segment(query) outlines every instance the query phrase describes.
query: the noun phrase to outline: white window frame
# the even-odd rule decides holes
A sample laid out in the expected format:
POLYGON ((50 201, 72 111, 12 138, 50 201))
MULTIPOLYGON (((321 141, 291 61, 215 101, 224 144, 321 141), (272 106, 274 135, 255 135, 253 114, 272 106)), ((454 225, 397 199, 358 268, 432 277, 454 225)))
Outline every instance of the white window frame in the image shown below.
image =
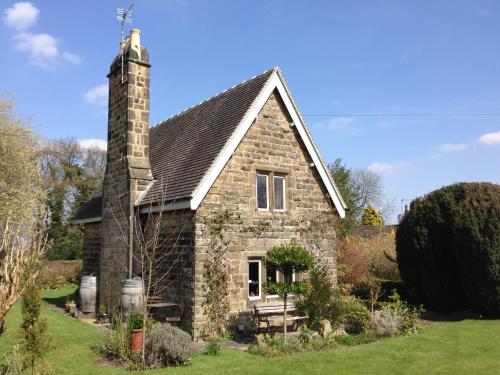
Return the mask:
POLYGON ((270 195, 269 186, 269 175, 267 174, 262 173, 258 173, 257 172, 255 182, 256 180, 256 204, 258 211, 269 211, 269 193, 270 195), (258 177, 263 175, 266 179, 266 208, 261 208, 259 207, 258 186, 258 177))
POLYGON ((286 210, 286 180, 285 176, 277 175, 273 175, 273 203, 274 205, 273 210, 277 212, 285 212, 286 210), (274 186, 275 184, 275 179, 282 179, 283 183, 283 209, 277 209, 275 208, 276 204, 276 199, 274 186))
POLYGON ((248 294, 248 299, 251 300, 260 300, 262 297, 262 260, 260 259, 248 259, 248 282, 247 286, 248 294), (250 278, 249 280, 250 274, 249 270, 250 266, 250 263, 257 263, 258 265, 258 279, 259 277, 258 284, 258 289, 259 295, 257 296, 250 296, 249 283, 250 285, 250 278))

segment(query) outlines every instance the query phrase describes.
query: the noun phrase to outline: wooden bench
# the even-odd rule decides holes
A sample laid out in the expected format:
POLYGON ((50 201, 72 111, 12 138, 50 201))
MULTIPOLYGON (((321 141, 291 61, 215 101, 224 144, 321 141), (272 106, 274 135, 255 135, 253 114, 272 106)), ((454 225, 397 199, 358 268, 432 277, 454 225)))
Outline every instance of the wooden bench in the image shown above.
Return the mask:
MULTIPOLYGON (((284 303, 278 303, 258 304, 254 306, 254 314, 256 318, 256 323, 258 332, 260 332, 260 323, 266 323, 266 330, 269 330, 269 328, 271 321, 279 320, 283 320, 284 303)), ((306 315, 299 315, 293 314, 298 310, 293 302, 287 302, 286 310, 287 314, 286 321, 291 321, 294 325, 294 330, 297 330, 297 325, 309 317, 306 315)))
MULTIPOLYGON (((179 308, 179 304, 171 302, 165 302, 162 297, 158 296, 150 296, 147 300, 147 307, 150 314, 153 318, 158 317, 162 314, 157 310, 166 309, 179 308), (152 310, 153 308, 154 312, 152 310)), ((166 316, 166 322, 180 322, 181 320, 180 316, 166 316)))

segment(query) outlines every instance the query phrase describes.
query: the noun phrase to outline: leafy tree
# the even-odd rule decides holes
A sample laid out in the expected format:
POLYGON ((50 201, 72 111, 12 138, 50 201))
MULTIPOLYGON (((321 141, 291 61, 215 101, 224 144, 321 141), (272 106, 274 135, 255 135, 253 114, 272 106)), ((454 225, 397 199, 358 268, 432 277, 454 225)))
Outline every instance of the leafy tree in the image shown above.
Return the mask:
POLYGON ((31 374, 35 374, 36 365, 44 356, 48 351, 49 347, 48 342, 49 340, 46 335, 47 323, 45 319, 40 319, 41 301, 39 288, 35 283, 31 283, 26 289, 23 297, 22 312, 23 322, 22 322, 20 335, 23 340, 22 347, 23 357, 23 361, 27 369, 31 369, 31 374))
POLYGON ((361 217, 361 222, 363 225, 378 226, 382 226, 385 224, 381 214, 380 213, 380 212, 370 205, 368 205, 363 211, 363 213, 361 217))
POLYGON ((370 170, 366 169, 354 170, 347 167, 341 159, 336 159, 329 167, 330 173, 343 199, 347 206, 346 216, 344 220, 339 221, 338 230, 341 237, 346 238, 352 236, 360 223, 363 209, 369 205, 375 205, 382 208, 388 214, 392 209, 391 205, 383 201, 384 192, 380 175, 370 170))
POLYGON ((466 308, 487 315, 496 316, 500 314, 500 186, 489 183, 458 183, 437 190, 412 202, 409 210, 403 217, 397 230, 396 239, 397 260, 402 279, 422 300, 429 307, 443 311, 450 311, 466 308))
POLYGON ((83 149, 77 140, 69 138, 50 141, 42 151, 42 166, 47 194, 47 204, 49 208, 50 218, 49 238, 54 243, 47 255, 49 259, 76 259, 81 258, 83 247, 83 234, 81 228, 72 225, 72 221, 81 205, 86 202, 97 185, 102 181, 105 166, 106 152, 97 148, 83 149))
POLYGON ((272 266, 284 275, 284 282, 269 282, 263 287, 267 294, 274 294, 283 298, 284 304, 283 319, 284 343, 286 344, 287 327, 286 322, 287 313, 286 309, 288 296, 291 294, 299 295, 304 294, 307 290, 307 283, 303 281, 292 281, 292 276, 293 272, 304 272, 310 270, 314 267, 314 260, 310 253, 303 247, 295 244, 275 246, 265 255, 264 262, 272 266))

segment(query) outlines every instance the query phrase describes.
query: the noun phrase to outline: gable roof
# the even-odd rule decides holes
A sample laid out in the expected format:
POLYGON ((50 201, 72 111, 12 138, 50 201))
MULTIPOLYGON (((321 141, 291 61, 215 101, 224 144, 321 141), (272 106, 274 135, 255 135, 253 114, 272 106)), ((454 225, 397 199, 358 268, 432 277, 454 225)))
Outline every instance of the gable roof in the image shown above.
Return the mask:
MULTIPOLYGON (((273 68, 225 91, 205 101, 151 127, 150 132, 150 162, 154 181, 136 204, 140 206, 153 205, 161 199, 168 201, 175 201, 174 206, 178 208, 197 208, 241 141, 256 117, 273 91, 277 90, 282 98, 305 145, 340 216, 344 217, 346 207, 334 183, 285 82, 279 68, 273 68)), ((100 217, 102 208, 98 204, 98 194, 94 194, 92 199, 83 205, 76 218, 78 222, 100 217)))

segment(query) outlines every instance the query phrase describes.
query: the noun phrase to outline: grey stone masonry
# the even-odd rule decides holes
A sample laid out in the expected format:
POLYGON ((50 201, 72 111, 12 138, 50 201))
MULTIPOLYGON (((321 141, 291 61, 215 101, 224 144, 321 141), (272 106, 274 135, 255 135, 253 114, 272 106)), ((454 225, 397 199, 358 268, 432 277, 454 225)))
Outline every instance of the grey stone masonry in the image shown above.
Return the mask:
POLYGON ((148 51, 140 45, 139 30, 133 29, 130 38, 122 45, 123 59, 120 53, 110 66, 109 81, 108 142, 107 163, 103 186, 102 239, 100 262, 100 277, 99 298, 101 303, 112 306, 118 302, 120 290, 120 282, 129 276, 128 270, 130 266, 129 251, 131 243, 134 214, 134 204, 152 181, 152 177, 149 160, 149 145, 150 69, 148 51))

